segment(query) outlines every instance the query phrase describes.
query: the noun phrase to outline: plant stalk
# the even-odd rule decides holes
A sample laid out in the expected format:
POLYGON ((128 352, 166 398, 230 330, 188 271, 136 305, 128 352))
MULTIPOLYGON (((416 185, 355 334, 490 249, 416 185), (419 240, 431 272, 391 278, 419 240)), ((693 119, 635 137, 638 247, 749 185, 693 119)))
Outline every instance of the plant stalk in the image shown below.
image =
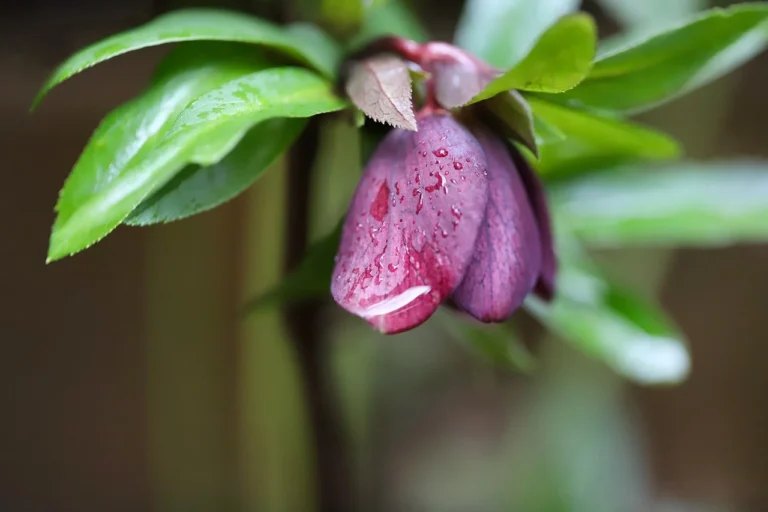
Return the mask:
MULTIPOLYGON (((355 509, 354 486, 351 476, 351 456, 342 424, 340 411, 334 393, 328 358, 328 340, 323 334, 320 302, 316 300, 308 300, 286 307, 285 319, 292 340, 303 381, 309 419, 315 444, 318 503, 318 512, 350 511, 355 509)), ((288 229, 286 253, 287 272, 299 265, 307 249, 310 228, 311 174, 319 149, 320 121, 312 117, 301 137, 290 151, 288 166, 288 192, 287 209, 288 229)))

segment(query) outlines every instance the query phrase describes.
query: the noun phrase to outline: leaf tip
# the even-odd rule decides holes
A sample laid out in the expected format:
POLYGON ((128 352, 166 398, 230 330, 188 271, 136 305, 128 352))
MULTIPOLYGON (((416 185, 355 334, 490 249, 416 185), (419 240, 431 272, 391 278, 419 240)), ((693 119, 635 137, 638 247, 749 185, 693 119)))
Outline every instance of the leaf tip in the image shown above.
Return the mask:
POLYGON ((30 114, 35 112, 35 111, 46 95, 49 89, 46 85, 37 93, 32 102, 30 106, 28 111, 30 114))

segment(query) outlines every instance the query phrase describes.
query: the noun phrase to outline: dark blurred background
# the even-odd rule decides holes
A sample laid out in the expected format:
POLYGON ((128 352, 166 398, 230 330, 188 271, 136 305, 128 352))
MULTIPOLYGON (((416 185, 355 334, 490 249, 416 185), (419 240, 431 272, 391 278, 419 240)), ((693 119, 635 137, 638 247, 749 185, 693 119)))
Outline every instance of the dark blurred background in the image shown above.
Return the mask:
MULTIPOLYGON (((283 178, 274 172, 244 196, 216 210, 175 224, 141 229, 123 227, 88 251, 48 266, 44 261, 57 193, 93 129, 107 112, 142 89, 165 47, 132 53, 93 68, 58 87, 32 116, 27 112, 35 93, 55 65, 85 44, 146 21, 175 2, 29 0, 0 7, 0 143, 4 163, 0 212, 0 511, 312 510, 311 450, 291 351, 276 313, 267 312, 242 324, 238 315, 242 299, 274 282, 281 255, 264 256, 257 244, 258 236, 276 229, 274 215, 265 219, 283 178)), ((538 370, 531 377, 494 371, 427 326, 415 334, 385 340, 329 308, 327 326, 361 484, 369 510, 406 511, 734 511, 755 512, 768 510, 768 246, 743 246, 715 250, 623 251, 599 255, 622 280, 643 285, 650 294, 658 282, 662 301, 690 338, 693 364, 690 378, 679 387, 642 389, 626 383, 558 343, 546 341, 538 370)), ((644 118, 678 136, 696 158, 768 156, 764 120, 768 118, 768 53, 731 75, 644 118)), ((420 13, 442 39, 448 37, 461 3, 453 2, 420 2, 420 13)), ((586 2, 607 35, 618 28, 594 3, 586 2)), ((229 2, 235 8, 260 10, 259 2, 229 2)))

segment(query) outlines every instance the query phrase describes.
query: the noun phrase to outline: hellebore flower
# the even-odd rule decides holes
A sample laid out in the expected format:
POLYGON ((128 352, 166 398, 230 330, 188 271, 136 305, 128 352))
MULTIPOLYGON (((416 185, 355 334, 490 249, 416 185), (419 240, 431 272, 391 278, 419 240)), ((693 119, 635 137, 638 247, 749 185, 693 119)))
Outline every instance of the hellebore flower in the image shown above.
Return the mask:
POLYGON ((416 132, 396 127, 388 133, 368 162, 345 219, 331 287, 333 297, 341 307, 361 317, 382 332, 392 334, 411 329, 426 321, 446 300, 482 322, 502 322, 511 315, 532 290, 548 301, 554 293, 555 263, 546 201, 539 179, 519 152, 465 109, 455 116, 448 109, 466 103, 495 76, 493 69, 472 56, 446 43, 428 43, 424 45, 398 39, 387 39, 383 44, 427 71, 425 104, 416 115, 416 132))

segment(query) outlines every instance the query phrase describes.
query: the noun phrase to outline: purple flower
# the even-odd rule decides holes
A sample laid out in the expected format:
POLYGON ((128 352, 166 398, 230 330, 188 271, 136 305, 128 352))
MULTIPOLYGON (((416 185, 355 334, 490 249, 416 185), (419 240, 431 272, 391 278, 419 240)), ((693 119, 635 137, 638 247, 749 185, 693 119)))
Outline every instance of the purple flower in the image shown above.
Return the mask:
POLYGON ((447 300, 482 322, 502 322, 516 310, 532 290, 549 301, 554 293, 555 263, 547 205, 540 181, 520 153, 511 145, 469 115, 460 120, 444 108, 469 99, 494 77, 492 68, 446 43, 409 44, 406 57, 416 61, 431 75, 427 82, 427 97, 423 109, 416 115, 418 131, 391 130, 369 160, 355 193, 344 224, 331 287, 333 297, 341 307, 361 317, 382 332, 390 334, 404 331, 422 324, 447 300))

